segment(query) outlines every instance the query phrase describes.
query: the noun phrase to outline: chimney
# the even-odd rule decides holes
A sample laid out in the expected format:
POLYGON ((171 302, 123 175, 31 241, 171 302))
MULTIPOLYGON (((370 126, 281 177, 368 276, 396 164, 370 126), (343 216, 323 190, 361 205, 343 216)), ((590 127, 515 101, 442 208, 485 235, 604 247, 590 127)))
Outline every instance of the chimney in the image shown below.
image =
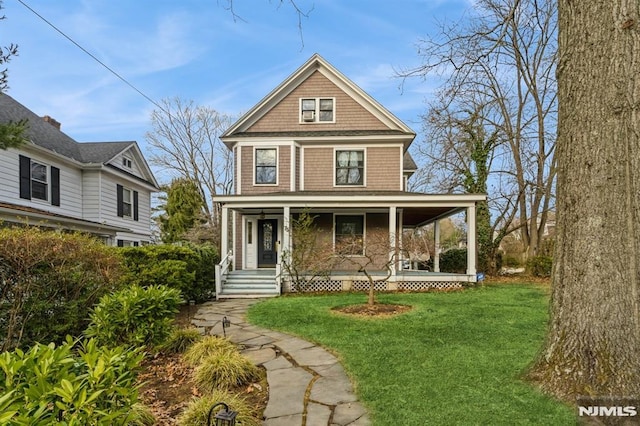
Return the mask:
POLYGON ((49 123, 57 129, 60 130, 62 124, 53 118, 47 115, 46 114, 43 118, 45 122, 49 123))

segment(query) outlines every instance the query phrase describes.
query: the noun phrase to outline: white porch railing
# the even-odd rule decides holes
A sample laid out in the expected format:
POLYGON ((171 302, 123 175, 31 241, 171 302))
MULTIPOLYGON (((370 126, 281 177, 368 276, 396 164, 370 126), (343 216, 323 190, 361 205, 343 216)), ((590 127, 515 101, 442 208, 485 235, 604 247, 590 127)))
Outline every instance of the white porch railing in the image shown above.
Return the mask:
POLYGON ((223 280, 224 281, 231 265, 233 261, 233 253, 230 249, 229 251, 221 260, 219 264, 215 265, 215 272, 216 298, 222 293, 223 280))

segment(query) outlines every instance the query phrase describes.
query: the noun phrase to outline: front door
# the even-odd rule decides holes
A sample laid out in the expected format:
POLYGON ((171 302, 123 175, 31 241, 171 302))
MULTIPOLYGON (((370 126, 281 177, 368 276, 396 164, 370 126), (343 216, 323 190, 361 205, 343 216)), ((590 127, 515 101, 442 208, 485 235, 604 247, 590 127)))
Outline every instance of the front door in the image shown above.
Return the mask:
POLYGON ((258 222, 258 268, 275 268, 277 261, 277 249, 276 245, 277 233, 277 219, 260 219, 258 222))

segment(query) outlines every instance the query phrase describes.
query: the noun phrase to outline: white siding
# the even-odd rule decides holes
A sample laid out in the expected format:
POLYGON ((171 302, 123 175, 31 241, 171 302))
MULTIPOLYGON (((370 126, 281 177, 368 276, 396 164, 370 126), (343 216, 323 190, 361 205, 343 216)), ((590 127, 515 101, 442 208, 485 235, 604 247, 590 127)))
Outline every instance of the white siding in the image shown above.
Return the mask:
POLYGON ((82 199, 83 207, 84 219, 97 222, 102 222, 101 211, 101 193, 100 189, 101 173, 96 170, 85 170, 82 176, 83 188, 83 195, 82 199))
POLYGON ((0 201, 4 201, 14 203, 18 203, 19 199, 19 165, 18 152, 14 150, 0 151, 0 201))
POLYGON ((138 162, 138 157, 134 150, 129 149, 123 153, 115 157, 111 163, 118 168, 130 173, 136 176, 141 178, 145 178, 143 174, 142 170, 138 162), (128 168, 123 165, 123 158, 125 157, 131 160, 131 166, 132 167, 128 168))
POLYGON ((110 174, 102 173, 100 194, 101 198, 101 221, 106 221, 107 224, 130 229, 134 233, 146 236, 150 236, 150 228, 151 202, 150 191, 128 180, 119 178, 110 174), (117 184, 138 192, 138 204, 139 220, 136 221, 131 218, 123 218, 117 216, 117 184))
MULTIPOLYGON (((58 214, 79 218, 83 218, 82 201, 82 171, 53 157, 46 156, 38 152, 10 149, 12 150, 0 151, 0 201, 36 208, 58 214), (53 206, 50 201, 35 200, 27 200, 19 197, 19 158, 20 154, 40 163, 60 168, 60 206, 53 206)), ((50 190, 51 184, 49 171, 48 180, 50 190)))

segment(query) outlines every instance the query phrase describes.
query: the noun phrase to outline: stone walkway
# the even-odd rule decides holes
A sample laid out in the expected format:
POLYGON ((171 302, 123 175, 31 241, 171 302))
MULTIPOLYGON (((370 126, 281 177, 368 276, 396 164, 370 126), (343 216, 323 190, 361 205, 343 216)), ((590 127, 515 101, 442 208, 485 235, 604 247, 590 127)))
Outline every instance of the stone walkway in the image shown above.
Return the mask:
POLYGON ((264 414, 264 425, 293 426, 362 426, 371 424, 365 409, 358 401, 353 392, 352 385, 336 357, 314 344, 290 335, 253 326, 245 322, 245 314, 249 306, 259 301, 255 299, 231 299, 210 302, 200 305, 192 323, 206 334, 223 335, 222 319, 226 316, 232 325, 225 331, 230 340, 244 347, 243 353, 257 365, 262 365, 266 369, 269 388, 269 399, 264 414))

